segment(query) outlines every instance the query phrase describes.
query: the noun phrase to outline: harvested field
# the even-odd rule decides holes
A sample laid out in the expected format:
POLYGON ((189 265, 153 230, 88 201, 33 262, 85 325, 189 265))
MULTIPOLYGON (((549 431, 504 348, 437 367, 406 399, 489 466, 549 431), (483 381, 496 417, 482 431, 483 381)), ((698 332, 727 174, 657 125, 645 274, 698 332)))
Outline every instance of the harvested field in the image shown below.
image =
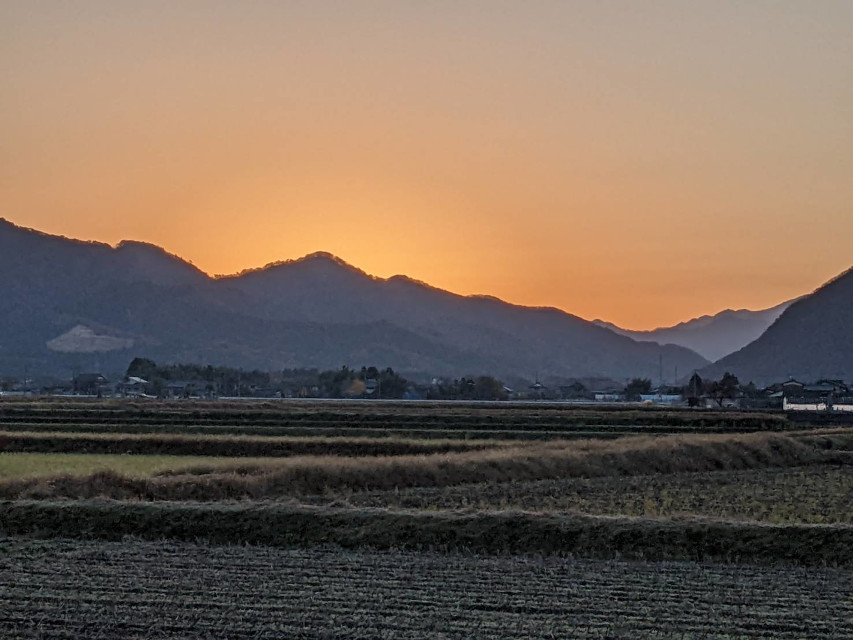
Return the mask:
POLYGON ((253 435, 375 435, 386 432, 397 435, 408 432, 415 432, 483 437, 489 432, 504 440, 503 431, 511 435, 506 439, 530 436, 534 438, 561 437, 562 432, 577 436, 584 433, 667 433, 781 431, 794 427, 782 413, 755 413, 724 411, 692 411, 630 406, 608 407, 545 403, 381 402, 278 401, 258 402, 221 402, 187 401, 179 402, 56 399, 48 401, 0 401, 0 426, 8 431, 19 425, 27 431, 45 430, 53 426, 81 431, 105 430, 139 432, 152 428, 162 432, 198 433, 213 432, 253 435))
POLYGON ((850 506, 853 455, 850 429, 811 429, 777 414, 503 404, 310 402, 3 401, 0 407, 0 519, 0 557, 0 637, 69 638, 291 637, 295 638, 550 637, 595 638, 853 638, 853 529, 850 506))
POLYGON ((369 456, 419 455, 465 451, 472 451, 498 447, 504 443, 497 441, 420 440, 383 438, 312 438, 200 435, 191 436, 171 434, 119 434, 12 432, 0 431, 0 452, 83 453, 102 454, 224 456, 235 457, 286 457, 304 455, 369 456))
POLYGON ((196 638, 201 637, 302 638, 578 638, 583 639, 684 638, 731 639, 737 638, 822 639, 853 637, 853 572, 847 570, 782 568, 521 557, 481 557, 457 554, 323 550, 314 551, 125 541, 115 543, 6 541, 0 554, 0 636, 22 638, 196 638))
POLYGON ((0 423, 6 433, 131 434, 163 434, 215 436, 250 436, 304 438, 363 438, 380 439, 480 441, 488 440, 503 441, 530 441, 560 439, 612 439, 644 433, 654 435, 658 434, 714 432, 714 430, 700 430, 695 428, 641 427, 626 425, 580 426, 571 429, 555 430, 541 430, 489 429, 479 430, 460 428, 369 427, 355 426, 302 426, 284 425, 262 426, 243 425, 105 424, 0 423))
MULTIPOLYGON (((398 509, 483 511, 512 509, 552 513, 584 513, 601 515, 643 517, 683 517, 692 515, 710 518, 792 524, 826 524, 830 523, 853 524, 853 466, 818 465, 808 467, 761 469, 715 472, 584 478, 465 485, 440 488, 414 488, 403 490, 354 493, 346 497, 346 503, 358 507, 385 507, 398 509)), ((319 504, 329 502, 329 497, 318 496, 304 500, 319 504)))

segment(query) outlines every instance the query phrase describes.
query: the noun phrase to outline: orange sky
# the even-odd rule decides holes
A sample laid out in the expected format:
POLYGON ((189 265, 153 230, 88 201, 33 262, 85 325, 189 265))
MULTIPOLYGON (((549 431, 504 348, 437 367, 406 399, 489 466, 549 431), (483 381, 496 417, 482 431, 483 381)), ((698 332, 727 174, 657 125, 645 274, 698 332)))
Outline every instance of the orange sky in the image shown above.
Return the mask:
POLYGON ((400 272, 459 293, 489 293, 520 304, 557 306, 587 318, 600 317, 631 328, 652 328, 730 307, 762 308, 811 290, 853 263, 853 1, 572 2, 326 1, 41 2, 0 3, 0 215, 18 224, 65 235, 114 243, 127 237, 157 243, 211 273, 227 273, 324 249, 381 277, 400 272))

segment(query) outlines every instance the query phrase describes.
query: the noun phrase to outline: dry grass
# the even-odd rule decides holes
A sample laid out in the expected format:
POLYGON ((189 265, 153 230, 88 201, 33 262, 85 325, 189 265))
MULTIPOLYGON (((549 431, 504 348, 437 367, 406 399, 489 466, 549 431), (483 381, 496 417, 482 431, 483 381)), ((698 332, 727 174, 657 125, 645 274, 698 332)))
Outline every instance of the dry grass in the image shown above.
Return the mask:
POLYGON ((475 483, 522 481, 570 477, 629 476, 649 474, 798 466, 823 462, 841 454, 820 451, 793 438, 777 434, 635 437, 612 441, 587 441, 557 442, 472 452, 417 456, 346 458, 327 456, 287 458, 275 465, 241 465, 226 469, 219 467, 200 467, 188 472, 168 473, 145 479, 130 478, 114 473, 99 473, 83 478, 66 476, 0 483, 0 498, 86 498, 102 496, 117 499, 170 500, 194 500, 265 499, 323 493, 339 493, 412 487, 439 487, 475 483))
POLYGON ((801 467, 586 478, 571 478, 488 484, 470 484, 448 487, 418 487, 402 490, 359 492, 342 499, 324 496, 305 497, 302 501, 320 505, 336 500, 349 506, 417 510, 463 510, 467 512, 515 509, 543 513, 579 513, 595 515, 641 517, 679 517, 694 516, 745 521, 759 521, 780 524, 853 524, 853 466, 824 465, 801 467))
POLYGON ((847 428, 837 428, 833 429, 827 429, 799 432, 792 434, 801 441, 817 448, 828 450, 853 451, 853 429, 847 428))

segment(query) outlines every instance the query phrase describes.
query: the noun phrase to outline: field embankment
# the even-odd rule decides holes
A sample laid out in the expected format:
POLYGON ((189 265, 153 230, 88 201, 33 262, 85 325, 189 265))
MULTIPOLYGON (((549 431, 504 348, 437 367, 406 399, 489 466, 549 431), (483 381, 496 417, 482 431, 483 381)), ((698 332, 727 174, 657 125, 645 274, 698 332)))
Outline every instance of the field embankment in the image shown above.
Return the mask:
POLYGON ((463 514, 447 512, 403 512, 257 504, 216 505, 83 501, 61 502, 34 501, 0 502, 0 526, 8 535, 118 540, 128 535, 150 539, 199 540, 222 544, 246 544, 288 547, 313 547, 332 544, 343 548, 410 549, 449 551, 459 550, 488 554, 548 554, 603 558, 627 558, 760 563, 853 566, 853 526, 788 526, 701 520, 678 521, 533 514, 518 512, 463 514))
POLYGON ((363 491, 404 489, 410 487, 441 487, 477 483, 515 482, 547 479, 638 475, 801 466, 834 461, 844 453, 819 450, 788 436, 776 434, 638 437, 610 441, 593 440, 551 443, 468 452, 412 456, 352 457, 316 456, 284 458, 277 464, 236 464, 231 468, 197 466, 191 470, 172 473, 165 472, 151 478, 133 478, 110 472, 98 473, 83 477, 62 476, 16 480, 0 483, 0 497, 8 499, 23 498, 87 498, 100 497, 141 500, 188 500, 205 501, 247 499, 261 500, 316 494, 344 494, 363 491))

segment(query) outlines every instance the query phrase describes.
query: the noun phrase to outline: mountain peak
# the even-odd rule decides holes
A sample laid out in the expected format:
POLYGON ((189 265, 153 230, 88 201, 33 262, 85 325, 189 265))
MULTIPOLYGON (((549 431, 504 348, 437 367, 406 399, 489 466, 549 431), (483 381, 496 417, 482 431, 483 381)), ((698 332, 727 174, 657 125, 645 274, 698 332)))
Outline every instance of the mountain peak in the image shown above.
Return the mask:
POLYGON ((302 262, 314 260, 325 260, 330 261, 347 266, 351 266, 343 260, 330 252, 324 251, 315 251, 292 261, 295 262, 302 262))
POLYGON ((324 264, 342 268, 353 272, 357 272, 366 276, 373 277, 357 267, 347 262, 341 258, 329 252, 323 251, 317 251, 288 262, 291 264, 324 264))
POLYGON ((367 273, 329 252, 317 251, 298 258, 271 262, 261 267, 245 269, 236 274, 215 276, 219 279, 233 279, 256 276, 294 270, 302 274, 309 272, 317 272, 327 274, 335 272, 352 274, 375 280, 380 279, 367 273))
POLYGON ((117 250, 146 250, 161 253, 167 253, 164 249, 155 244, 142 241, 132 240, 122 240, 113 247, 117 250))
POLYGON ((130 240, 121 240, 114 248, 117 253, 122 254, 129 254, 144 255, 156 258, 179 262, 189 265, 190 263, 179 256, 171 253, 159 246, 154 244, 140 241, 130 240))
POLYGON ((192 284, 207 279, 207 275, 190 263, 158 246, 150 243, 135 241, 123 240, 115 246, 114 251, 119 264, 135 277, 143 280, 165 285, 179 285, 192 284))

